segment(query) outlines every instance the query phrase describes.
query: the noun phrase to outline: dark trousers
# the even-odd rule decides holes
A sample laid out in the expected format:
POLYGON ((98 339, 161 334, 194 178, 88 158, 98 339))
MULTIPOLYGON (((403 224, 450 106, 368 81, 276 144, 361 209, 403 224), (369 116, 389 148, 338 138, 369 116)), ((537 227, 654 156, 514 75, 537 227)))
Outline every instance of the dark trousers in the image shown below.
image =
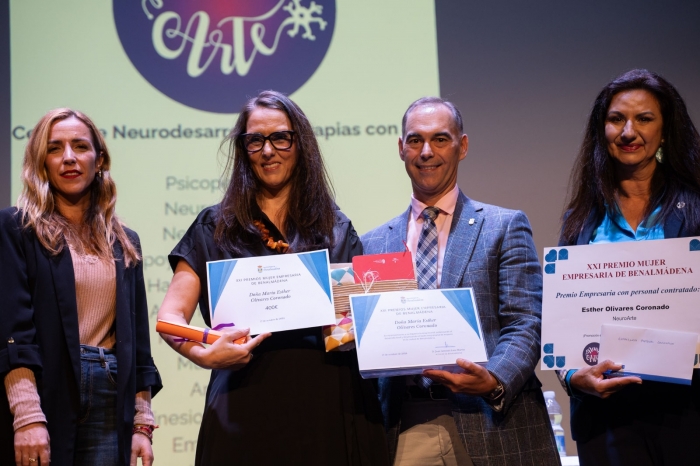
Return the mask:
POLYGON ((697 383, 689 386, 651 382, 645 382, 640 386, 629 386, 605 400, 586 396, 579 400, 572 399, 572 427, 577 446, 581 466, 627 466, 700 465, 700 393, 697 383))

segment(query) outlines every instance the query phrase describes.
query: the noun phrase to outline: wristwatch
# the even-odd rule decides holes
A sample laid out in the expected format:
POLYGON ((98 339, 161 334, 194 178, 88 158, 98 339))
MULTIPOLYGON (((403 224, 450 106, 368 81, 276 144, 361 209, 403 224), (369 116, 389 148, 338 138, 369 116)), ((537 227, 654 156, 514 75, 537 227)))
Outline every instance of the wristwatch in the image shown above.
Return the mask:
POLYGON ((496 401, 500 399, 504 394, 504 388, 501 382, 494 376, 497 382, 497 386, 489 393, 483 396, 487 399, 490 401, 496 401))

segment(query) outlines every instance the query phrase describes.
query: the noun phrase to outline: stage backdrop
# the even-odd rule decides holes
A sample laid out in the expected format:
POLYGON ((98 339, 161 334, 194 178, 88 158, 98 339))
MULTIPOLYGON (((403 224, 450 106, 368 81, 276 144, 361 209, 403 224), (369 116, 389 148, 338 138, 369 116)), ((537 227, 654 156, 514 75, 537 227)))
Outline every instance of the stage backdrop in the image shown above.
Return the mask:
MULTIPOLYGON (((692 52, 700 48, 700 3, 683 0, 591 0, 583 3, 545 0, 538 2, 438 0, 434 2, 340 0, 334 5, 317 1, 323 12, 312 14, 328 23, 324 31, 316 21, 309 25, 315 41, 303 38, 303 25, 294 38, 287 33, 294 25, 285 26, 274 55, 265 55, 260 47, 248 71, 250 76, 291 76, 279 85, 311 78, 291 93, 318 127, 341 207, 350 215, 361 233, 405 209, 410 186, 397 155, 393 125, 398 125, 406 105, 416 97, 438 92, 436 67, 439 60, 439 93, 460 106, 470 140, 470 152, 460 168, 459 185, 471 198, 526 211, 531 221, 538 250, 556 244, 569 174, 592 102, 604 84, 626 70, 640 66, 661 73, 679 88, 697 125, 700 119, 700 63, 692 52), (321 65, 312 73, 295 54, 291 65, 283 61, 289 47, 328 47, 302 52, 321 65), (341 126, 358 127, 360 135, 352 136, 341 126), (335 7, 333 20, 327 15, 335 7)), ((254 49, 248 21, 244 30, 245 55, 233 47, 226 68, 236 85, 218 92, 222 54, 233 41, 222 37, 216 57, 194 81, 207 80, 208 85, 178 93, 193 48, 189 41, 175 59, 163 59, 146 36, 161 13, 174 12, 180 17, 180 32, 186 31, 194 12, 179 7, 189 2, 142 0, 116 17, 108 1, 0 0, 0 201, 0 208, 14 203, 18 189, 18 166, 28 130, 47 109, 65 104, 86 110, 107 133, 120 193, 119 212, 145 239, 151 307, 157 309, 170 276, 164 257, 191 220, 197 206, 216 202, 221 194, 205 182, 186 181, 217 179, 221 170, 216 155, 222 135, 207 138, 201 128, 230 128, 237 115, 190 108, 176 99, 202 98, 211 105, 226 105, 241 86, 240 74, 254 49), (12 6, 12 119, 9 123, 8 34, 7 4, 12 6), (131 138, 125 129, 158 129, 154 139, 131 138), (173 130, 191 128, 190 138, 160 135, 160 129, 173 130), (121 45, 125 28, 119 19, 124 17, 136 43, 121 45), (160 80, 153 68, 168 67, 174 78, 160 80), (200 94, 209 90, 220 97, 213 102, 200 94), (176 202, 184 214, 172 212, 176 202), (192 137, 198 127, 201 137, 192 137)), ((166 373, 166 390, 154 400, 157 413, 169 416, 156 439, 156 452, 166 464, 189 465, 206 375, 178 359, 154 338, 157 363, 166 373)), ((228 13, 205 6, 210 30, 231 31, 232 19, 218 26, 220 20, 234 16, 256 17, 270 10, 272 3, 264 3, 263 12, 243 10, 228 13)), ((568 436, 568 399, 551 371, 538 372, 546 390, 555 390, 563 409, 568 453, 575 454, 575 445, 568 436)), ((278 12, 275 16, 261 21, 265 27, 264 43, 270 46, 281 22, 294 15, 278 12)), ((173 31, 172 41, 160 49, 166 56, 176 54, 184 39, 173 31)), ((199 66, 203 68, 209 56, 200 43, 199 66)), ((173 29, 178 21, 171 15, 162 28, 173 29)), ((193 36, 202 14, 191 24, 188 36, 193 36)), ((300 6, 310 8, 311 0, 302 0, 300 6)))
MULTIPOLYGON (((337 202, 362 232, 406 208, 411 187, 397 167, 397 145, 402 113, 411 101, 424 95, 439 95, 434 3, 430 0, 395 1, 349 0, 188 1, 150 0, 124 2, 23 0, 11 2, 12 161, 12 199, 18 197, 21 159, 30 129, 48 109, 65 106, 82 110, 103 130, 113 160, 112 173, 118 187, 118 214, 141 236, 152 327, 172 275, 166 257, 201 209, 221 200, 223 184, 220 146, 246 99, 267 88, 288 92, 313 123, 337 194, 337 202)), ((165 388, 153 401, 156 422, 160 425, 154 446, 158 464, 185 465, 192 464, 209 373, 176 354, 152 331, 152 348, 165 388)), ((193 323, 204 325, 198 316, 193 323)))

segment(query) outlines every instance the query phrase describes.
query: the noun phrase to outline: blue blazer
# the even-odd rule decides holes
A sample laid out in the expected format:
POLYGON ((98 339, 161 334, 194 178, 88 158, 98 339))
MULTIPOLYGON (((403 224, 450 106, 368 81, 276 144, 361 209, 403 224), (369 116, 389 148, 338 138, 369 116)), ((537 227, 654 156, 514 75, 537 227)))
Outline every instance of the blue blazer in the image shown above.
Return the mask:
MULTIPOLYGON (((533 373, 540 354, 542 275, 529 223, 524 213, 473 201, 460 192, 454 213, 442 268, 441 288, 471 287, 474 291, 489 361, 484 366, 500 380, 505 389, 504 409, 498 413, 480 397, 456 394, 451 398, 456 426, 469 454, 476 465, 503 464, 560 464, 539 381, 533 373)), ((404 251, 410 208, 406 212, 362 236, 365 254, 404 251)), ((405 388, 405 379, 400 377, 379 380, 380 396, 389 434, 391 451, 395 450, 400 419, 401 402, 405 388)))

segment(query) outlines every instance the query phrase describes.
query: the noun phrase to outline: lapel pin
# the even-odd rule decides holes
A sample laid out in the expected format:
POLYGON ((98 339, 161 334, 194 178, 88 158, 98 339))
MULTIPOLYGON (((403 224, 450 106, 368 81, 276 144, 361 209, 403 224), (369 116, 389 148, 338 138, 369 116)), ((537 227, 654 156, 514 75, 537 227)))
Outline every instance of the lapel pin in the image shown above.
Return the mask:
POLYGON ((473 225, 475 223, 475 219, 474 218, 470 218, 469 221, 469 225, 473 225))

